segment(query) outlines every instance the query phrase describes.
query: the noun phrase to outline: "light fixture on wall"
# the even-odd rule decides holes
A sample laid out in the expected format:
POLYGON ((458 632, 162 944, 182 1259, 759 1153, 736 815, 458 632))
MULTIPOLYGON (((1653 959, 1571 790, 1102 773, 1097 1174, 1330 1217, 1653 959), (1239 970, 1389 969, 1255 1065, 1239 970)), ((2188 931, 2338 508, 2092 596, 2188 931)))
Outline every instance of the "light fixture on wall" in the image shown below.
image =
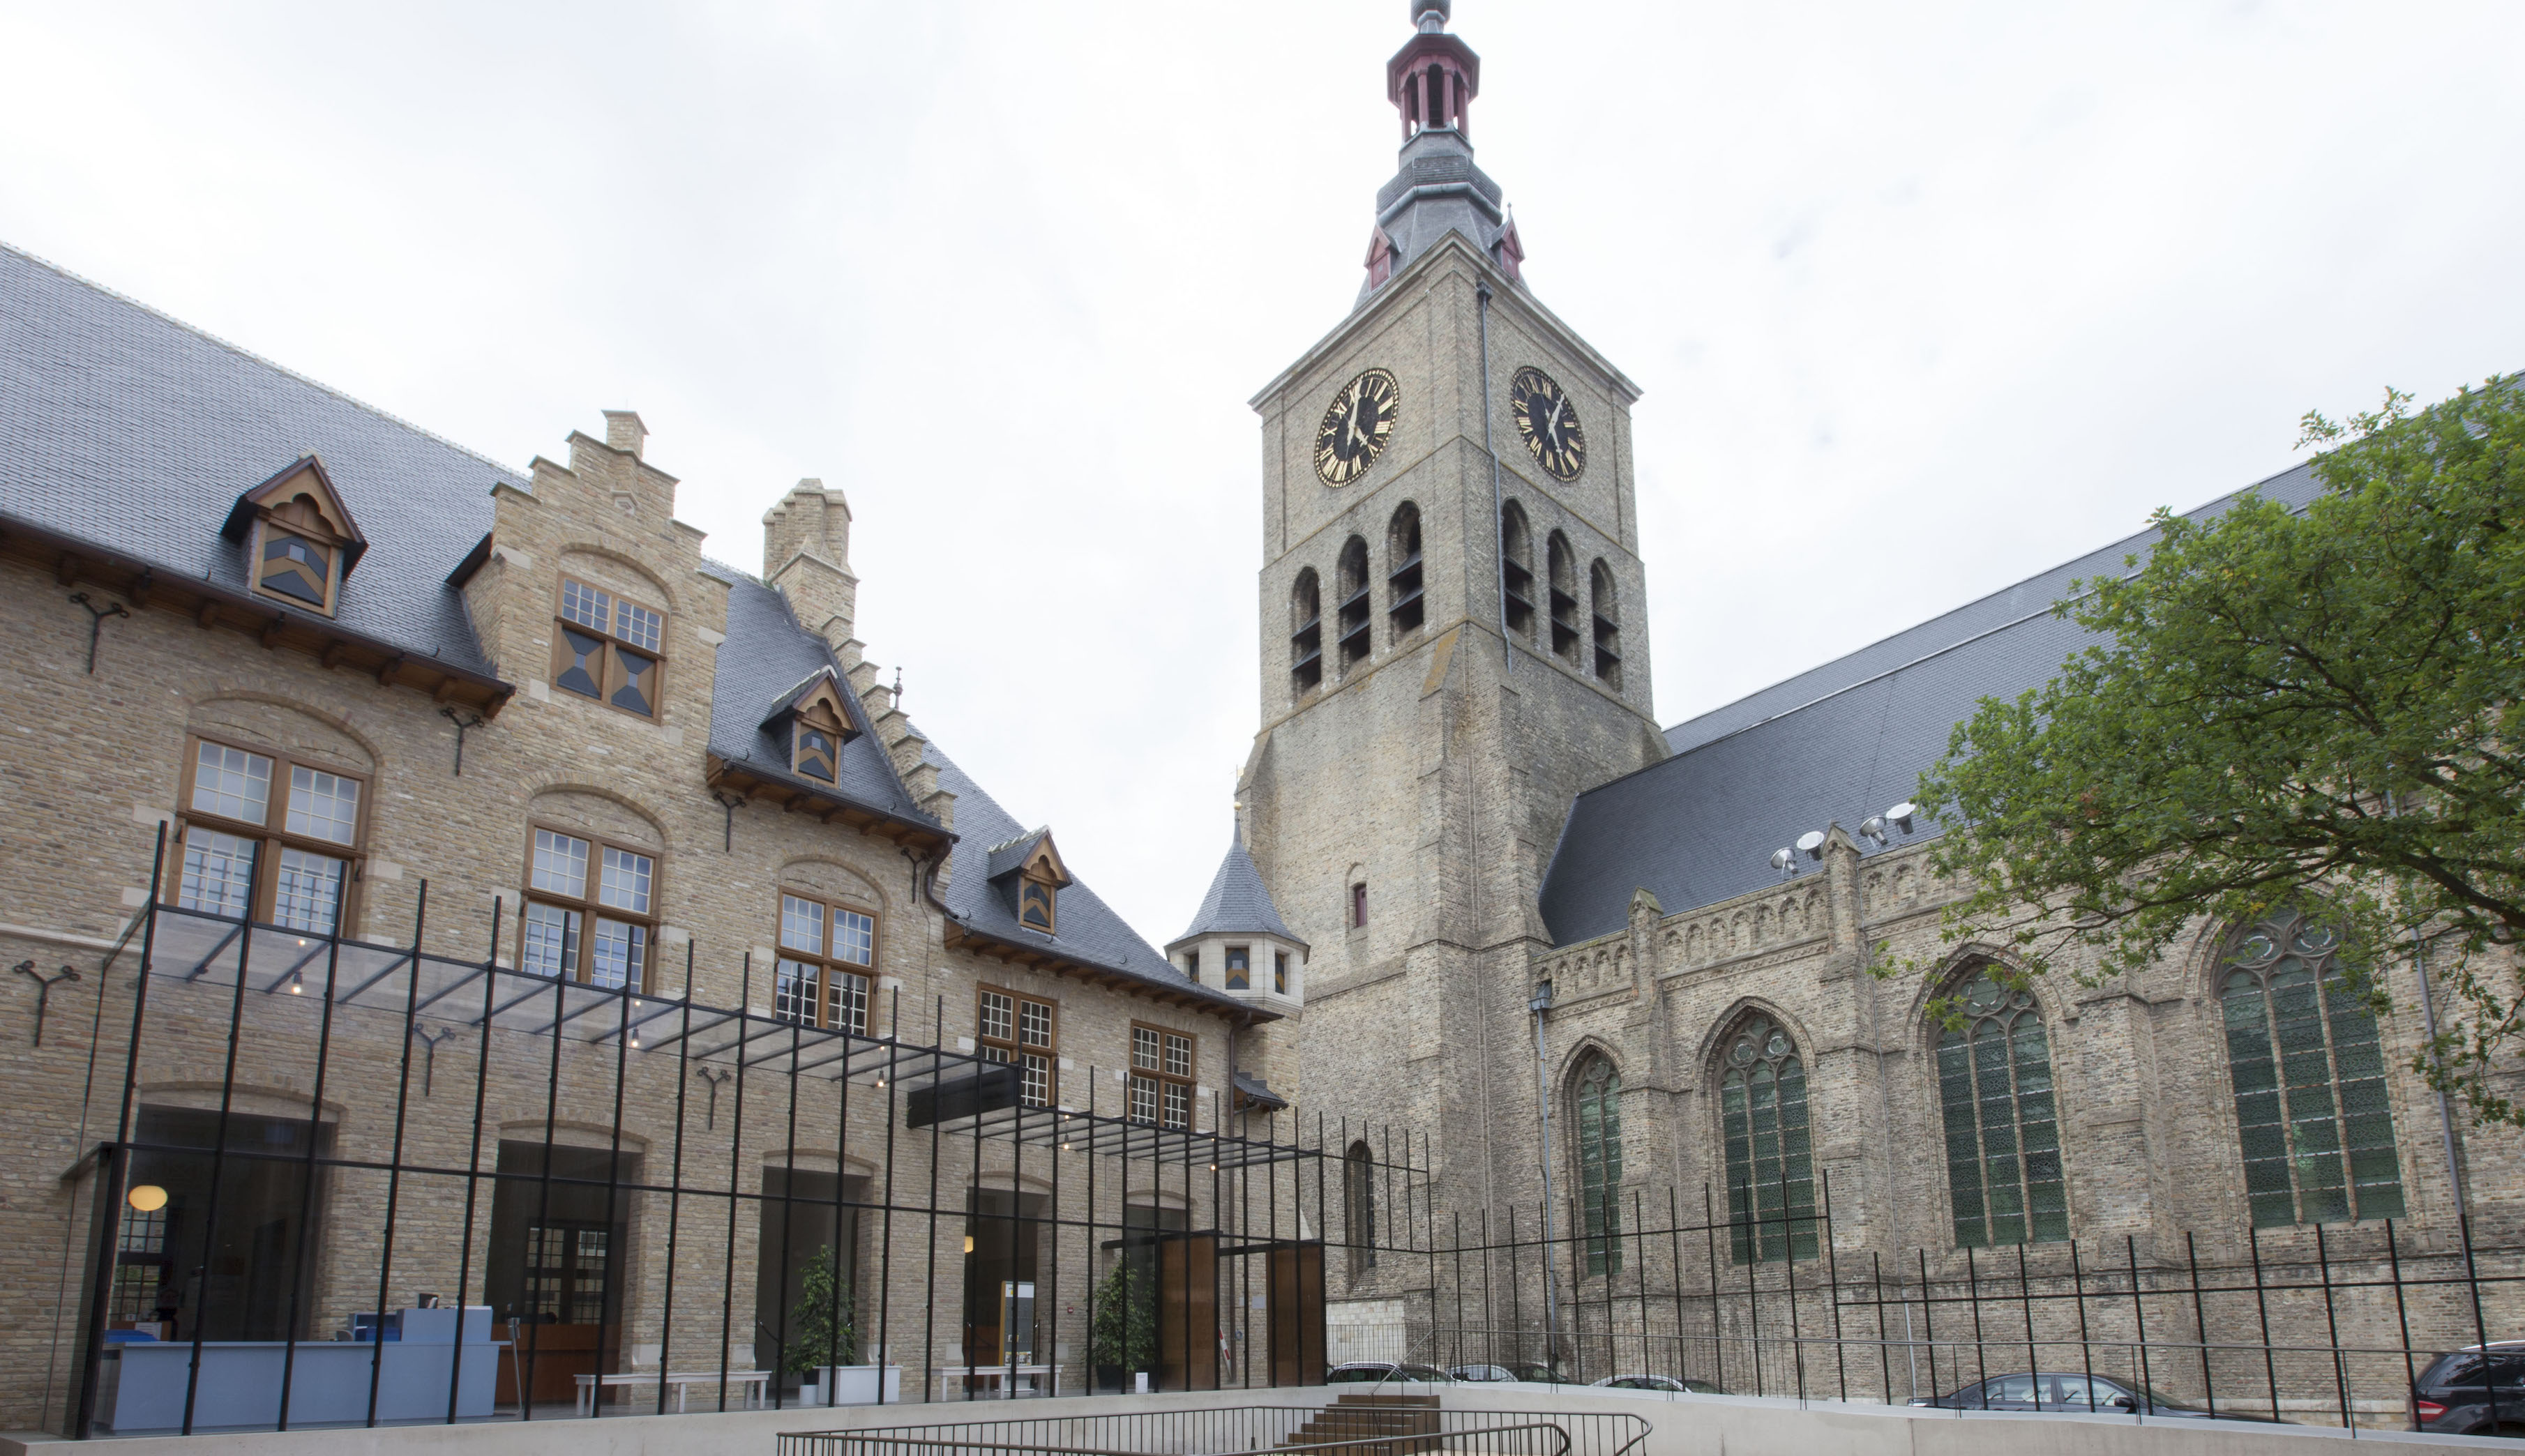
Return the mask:
POLYGON ((968 1256, 974 1252, 974 1237, 968 1233, 963 1239, 963 1252, 968 1256))
POLYGON ((166 1207, 169 1201, 169 1193, 162 1186, 144 1184, 132 1188, 127 1191, 126 1200, 131 1209, 145 1213, 155 1212, 166 1207))

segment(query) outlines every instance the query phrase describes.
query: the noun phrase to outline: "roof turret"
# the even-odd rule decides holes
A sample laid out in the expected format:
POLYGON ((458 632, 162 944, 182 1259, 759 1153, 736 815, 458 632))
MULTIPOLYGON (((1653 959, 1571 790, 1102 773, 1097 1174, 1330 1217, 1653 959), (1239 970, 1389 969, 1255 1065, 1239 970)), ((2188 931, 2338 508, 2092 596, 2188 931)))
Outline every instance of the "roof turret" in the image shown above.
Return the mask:
POLYGON ((1211 934, 1267 934, 1303 946, 1282 920, 1254 862, 1243 844, 1240 826, 1189 928, 1179 936, 1174 944, 1211 934))
POLYGON ((1397 108, 1404 139, 1397 175, 1377 194, 1377 215, 1368 243, 1361 303, 1452 229, 1499 262, 1511 280, 1518 280, 1523 248, 1507 214, 1501 188, 1474 165, 1468 129, 1468 108, 1480 85, 1480 57, 1445 28, 1452 7, 1437 0, 1411 0, 1415 35, 1390 59, 1387 69, 1388 99, 1397 108))

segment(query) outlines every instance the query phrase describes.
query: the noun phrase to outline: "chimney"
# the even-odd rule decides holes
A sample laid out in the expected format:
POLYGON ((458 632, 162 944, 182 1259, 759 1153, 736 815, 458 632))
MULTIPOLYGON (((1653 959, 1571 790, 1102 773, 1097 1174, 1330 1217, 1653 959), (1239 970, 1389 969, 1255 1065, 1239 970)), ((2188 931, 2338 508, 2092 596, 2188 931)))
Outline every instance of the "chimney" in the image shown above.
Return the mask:
POLYGON ((641 457, 645 437, 648 431, 635 411, 603 411, 607 424, 607 444, 617 450, 626 452, 636 459, 641 457))
POLYGON ((849 568, 848 556, 851 513, 842 491, 825 489, 817 478, 802 480, 765 515, 764 578, 787 597, 801 623, 837 648, 852 639, 857 582, 849 568))

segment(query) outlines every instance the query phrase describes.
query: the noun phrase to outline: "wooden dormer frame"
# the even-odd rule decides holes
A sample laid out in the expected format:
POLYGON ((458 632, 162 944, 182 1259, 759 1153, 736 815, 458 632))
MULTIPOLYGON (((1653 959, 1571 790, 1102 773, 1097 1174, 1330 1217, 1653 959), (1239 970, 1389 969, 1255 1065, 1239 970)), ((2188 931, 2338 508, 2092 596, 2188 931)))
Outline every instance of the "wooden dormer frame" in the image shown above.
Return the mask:
POLYGON ((1058 935, 1058 892, 1072 882, 1048 832, 1041 836, 1015 870, 1015 914, 1020 927, 1048 935, 1058 935), (1029 918, 1029 903, 1039 903, 1042 915, 1041 924, 1029 918))
POLYGON ((801 688, 789 696, 763 725, 783 740, 787 754, 787 767, 793 775, 830 785, 838 783, 841 748, 859 736, 859 730, 842 695, 834 675, 829 668, 818 671, 801 688), (803 729, 812 729, 829 736, 833 745, 833 774, 829 777, 808 771, 802 765, 803 729))
POLYGON ((222 529, 223 537, 245 544, 247 588, 253 595, 331 616, 336 610, 340 587, 367 548, 366 540, 319 458, 310 453, 239 496, 222 529), (322 578, 318 601, 266 584, 288 566, 267 568, 268 559, 291 541, 302 545, 300 574, 313 563, 302 558, 309 554, 321 558, 322 578))

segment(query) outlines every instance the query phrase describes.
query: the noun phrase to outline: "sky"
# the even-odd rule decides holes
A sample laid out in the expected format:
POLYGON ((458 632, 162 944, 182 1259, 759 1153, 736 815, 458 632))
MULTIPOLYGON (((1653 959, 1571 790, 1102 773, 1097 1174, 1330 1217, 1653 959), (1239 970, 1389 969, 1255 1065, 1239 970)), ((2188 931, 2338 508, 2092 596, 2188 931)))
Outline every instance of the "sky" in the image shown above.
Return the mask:
MULTIPOLYGON (((1225 4, 880 4, 0 5, 0 238, 513 466, 634 408, 711 555, 759 571, 762 512, 802 476, 847 492, 862 637, 919 726, 1020 820, 1051 824, 1072 868, 1157 944, 1187 923, 1228 840, 1234 780, 1259 722, 1260 432, 1246 400, 1347 315, 1397 133, 1381 68, 1410 32, 1396 0, 1225 4)), ((2523 6, 2487 4, 1740 4, 1461 0, 1453 27, 1484 58, 1471 139, 1517 212, 1531 290, 1646 391, 1633 415, 1657 715, 1671 724, 1816 663, 2296 463, 2299 416, 2372 407, 2389 384, 2428 399, 2525 364, 2523 6)))

